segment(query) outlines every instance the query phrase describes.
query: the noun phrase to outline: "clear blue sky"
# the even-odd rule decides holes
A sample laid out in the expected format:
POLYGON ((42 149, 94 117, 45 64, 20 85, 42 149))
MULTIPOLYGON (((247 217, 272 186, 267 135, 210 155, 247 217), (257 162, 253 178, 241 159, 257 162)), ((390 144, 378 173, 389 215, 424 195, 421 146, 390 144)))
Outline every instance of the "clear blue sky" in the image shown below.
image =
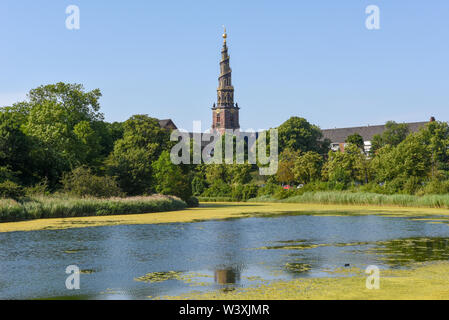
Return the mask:
POLYGON ((275 127, 293 115, 303 117, 323 128, 341 127, 383 123, 388 120, 405 121, 425 121, 433 115, 439 120, 449 121, 449 1, 445 0, 363 0, 253 1, 249 0, 161 1, 135 0, 126 1, 80 0, 2 0, 0 4, 0 105, 7 105, 24 98, 27 91, 37 86, 61 81, 81 83, 88 89, 100 88, 103 94, 101 103, 107 121, 123 121, 134 114, 146 114, 159 118, 172 118, 179 128, 191 129, 193 120, 201 120, 207 128, 211 123, 211 105, 215 102, 223 23, 227 27, 236 100, 241 108, 241 129, 275 127), (70 31, 65 28, 65 8, 71 4, 79 5, 81 14, 81 30, 70 31), (365 8, 372 4, 380 6, 381 30, 371 31, 365 28, 365 8))

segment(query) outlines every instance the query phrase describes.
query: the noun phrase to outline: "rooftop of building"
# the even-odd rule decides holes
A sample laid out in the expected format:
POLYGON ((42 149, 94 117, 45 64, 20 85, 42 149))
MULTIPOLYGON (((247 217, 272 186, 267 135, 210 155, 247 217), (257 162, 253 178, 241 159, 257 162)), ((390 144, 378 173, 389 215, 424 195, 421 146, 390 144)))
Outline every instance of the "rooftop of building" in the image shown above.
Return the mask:
MULTIPOLYGON (((371 141, 373 137, 378 134, 382 134, 386 129, 386 125, 367 125, 369 126, 352 127, 344 128, 326 129, 322 130, 323 134, 323 137, 328 139, 334 143, 343 143, 346 141, 347 137, 356 133, 362 136, 365 141, 371 141)), ((416 132, 423 126, 429 122, 427 121, 423 122, 414 122, 404 123, 408 125, 409 132, 416 132)))

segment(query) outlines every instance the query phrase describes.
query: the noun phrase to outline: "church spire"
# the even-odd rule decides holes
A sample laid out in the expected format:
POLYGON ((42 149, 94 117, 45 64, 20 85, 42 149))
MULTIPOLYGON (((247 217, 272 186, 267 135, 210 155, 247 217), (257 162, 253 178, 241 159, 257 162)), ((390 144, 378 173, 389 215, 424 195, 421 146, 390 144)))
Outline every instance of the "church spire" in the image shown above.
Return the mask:
POLYGON ((231 77, 232 71, 230 67, 230 58, 228 53, 227 40, 228 35, 225 28, 222 36, 224 40, 223 43, 223 47, 221 51, 220 71, 219 80, 219 85, 217 89, 217 104, 213 108, 213 129, 238 129, 239 127, 238 106, 234 104, 234 88, 232 85, 232 79, 231 77))
POLYGON ((228 50, 226 41, 227 37, 226 29, 224 29, 223 40, 224 38, 223 47, 221 52, 222 58, 220 62, 220 67, 219 86, 217 90, 217 102, 218 106, 229 107, 234 107, 234 89, 232 85, 232 81, 231 76, 232 71, 230 67, 230 58, 228 54, 228 50))

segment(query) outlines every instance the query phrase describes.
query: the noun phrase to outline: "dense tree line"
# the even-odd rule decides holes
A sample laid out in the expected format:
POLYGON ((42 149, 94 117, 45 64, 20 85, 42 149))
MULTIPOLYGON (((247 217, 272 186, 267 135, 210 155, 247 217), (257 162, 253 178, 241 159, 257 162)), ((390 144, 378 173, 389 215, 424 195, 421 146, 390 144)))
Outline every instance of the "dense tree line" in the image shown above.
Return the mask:
POLYGON ((44 192, 65 191, 81 196, 89 195, 102 197, 159 193, 180 196, 183 200, 190 201, 191 193, 191 182, 183 178, 182 168, 170 166, 167 162, 167 151, 171 146, 169 137, 170 132, 160 127, 158 120, 145 115, 136 115, 122 123, 106 123, 100 109, 99 101, 101 94, 98 89, 86 92, 82 85, 59 83, 53 85, 42 86, 29 92, 27 101, 17 103, 0 109, 0 196, 19 197, 28 191, 33 192, 39 191, 44 192))
POLYGON ((434 121, 430 122, 415 133, 410 133, 406 124, 398 124, 391 121, 386 124, 386 130, 380 135, 374 136, 371 150, 366 151, 362 137, 358 133, 348 137, 344 152, 329 151, 326 157, 320 157, 318 153, 305 152, 299 149, 286 149, 281 153, 279 170, 276 178, 277 182, 288 184, 304 184, 304 188, 295 192, 323 190, 343 190, 364 191, 388 194, 440 194, 449 193, 449 127, 447 123, 434 121))
POLYGON ((292 117, 278 127, 279 139, 279 166, 276 176, 259 176, 257 166, 248 164, 174 165, 170 160, 170 132, 160 127, 158 120, 145 115, 135 115, 124 122, 109 123, 105 121, 99 105, 100 90, 85 91, 82 85, 59 83, 39 87, 30 91, 27 100, 0 109, 0 196, 17 198, 29 193, 47 193, 60 191, 83 196, 107 197, 158 193, 177 196, 188 202, 195 202, 191 196, 245 200, 258 196, 271 195, 282 197, 307 191, 322 190, 358 190, 390 194, 397 193, 420 194, 449 192, 449 128, 446 122, 430 122, 418 132, 410 134, 407 125, 388 121, 384 133, 373 138, 371 151, 365 151, 363 138, 358 134, 348 137, 344 153, 329 150, 330 141, 324 139, 320 128, 299 117, 292 117), (281 186, 287 184, 301 187, 292 191, 284 191, 281 186))

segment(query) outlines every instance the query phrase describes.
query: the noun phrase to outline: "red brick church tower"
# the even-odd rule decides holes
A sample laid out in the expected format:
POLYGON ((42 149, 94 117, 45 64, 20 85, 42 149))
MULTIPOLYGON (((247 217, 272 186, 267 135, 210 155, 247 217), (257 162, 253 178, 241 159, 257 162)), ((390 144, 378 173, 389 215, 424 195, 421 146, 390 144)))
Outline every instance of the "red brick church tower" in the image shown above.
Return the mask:
POLYGON ((225 28, 223 36, 224 41, 222 51, 221 50, 222 57, 220 63, 220 68, 219 85, 217 91, 217 104, 214 103, 212 108, 213 118, 212 130, 217 130, 223 133, 225 129, 240 129, 239 120, 239 108, 237 103, 234 104, 234 88, 231 81, 231 70, 229 62, 230 58, 228 54, 228 50, 226 41, 227 37, 226 29, 225 28))

